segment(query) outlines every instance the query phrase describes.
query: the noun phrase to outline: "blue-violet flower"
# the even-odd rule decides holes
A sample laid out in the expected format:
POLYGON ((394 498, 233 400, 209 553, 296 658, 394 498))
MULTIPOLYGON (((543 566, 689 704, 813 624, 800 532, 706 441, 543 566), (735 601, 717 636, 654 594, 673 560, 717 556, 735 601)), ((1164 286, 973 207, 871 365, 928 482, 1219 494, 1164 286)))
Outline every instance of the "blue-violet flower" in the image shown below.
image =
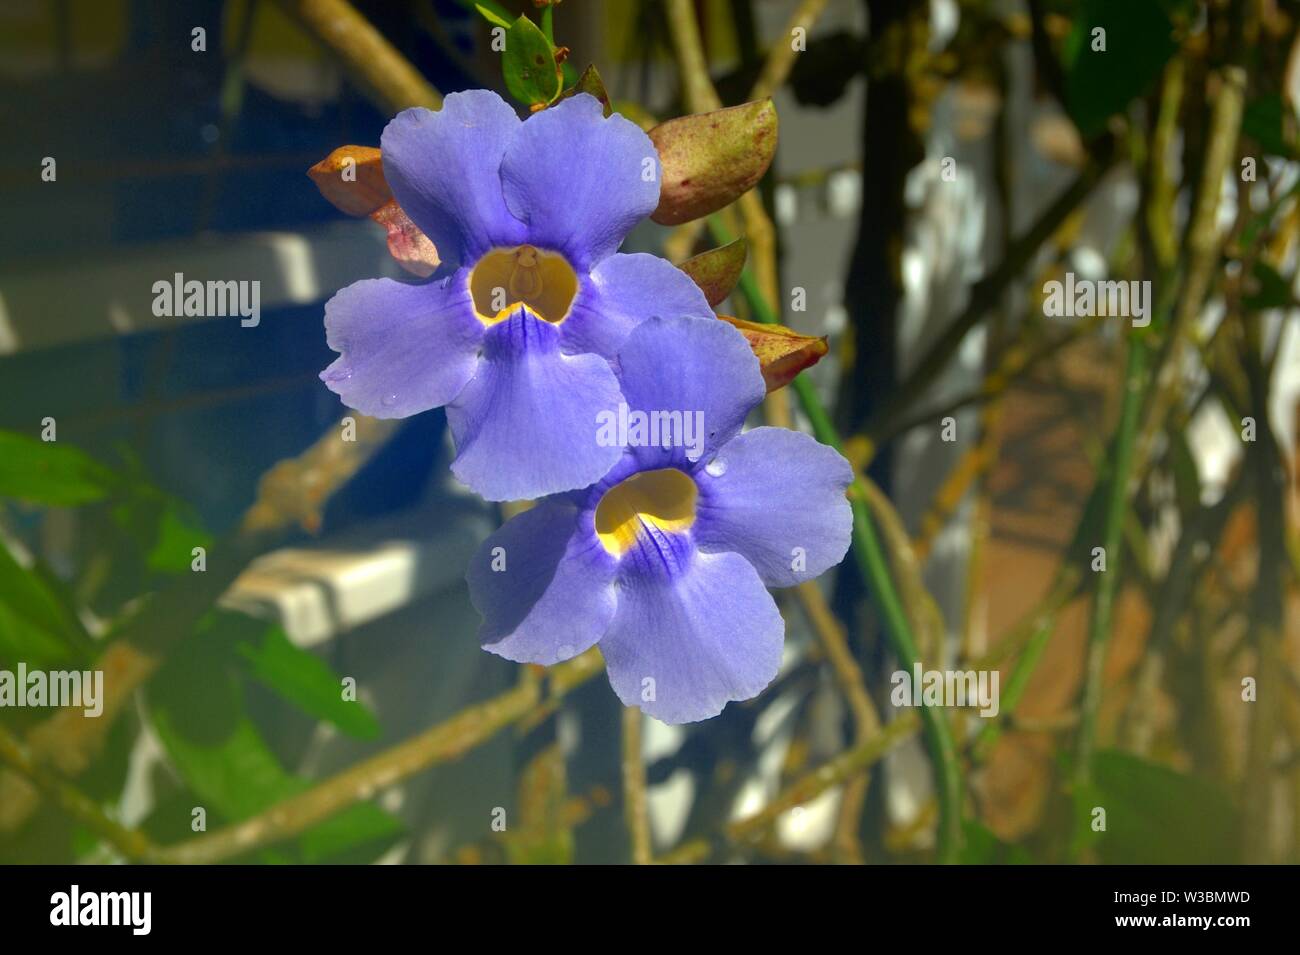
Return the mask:
POLYGON ((625 448, 611 471, 588 489, 548 497, 492 533, 473 558, 467 576, 472 601, 485 619, 479 635, 485 648, 510 660, 550 665, 572 657, 599 643, 611 684, 620 699, 667 723, 691 722, 717 715, 727 702, 754 697, 775 678, 782 656, 784 624, 767 586, 788 586, 813 578, 840 561, 849 547, 852 519, 845 493, 853 477, 850 465, 840 454, 803 433, 764 426, 740 434, 746 416, 766 391, 758 362, 744 338, 731 326, 713 319, 652 317, 629 334, 616 360, 629 413, 699 415, 703 425, 703 452, 694 461, 687 448, 663 441, 625 448))
POLYGON ((615 253, 628 231, 658 205, 661 172, 655 147, 641 129, 620 115, 605 118, 598 100, 580 93, 522 121, 497 94, 479 89, 447 96, 440 112, 409 108, 390 121, 380 140, 385 176, 400 206, 434 243, 444 264, 430 282, 418 286, 386 279, 362 280, 338 292, 326 305, 327 342, 340 356, 320 376, 352 408, 376 417, 403 417, 444 405, 457 451, 451 470, 474 491, 489 500, 527 499, 591 485, 618 460, 622 449, 596 440, 593 423, 601 412, 615 413, 623 398, 610 364, 629 332, 652 314, 712 316, 703 295, 690 279, 665 260, 651 255, 615 253))

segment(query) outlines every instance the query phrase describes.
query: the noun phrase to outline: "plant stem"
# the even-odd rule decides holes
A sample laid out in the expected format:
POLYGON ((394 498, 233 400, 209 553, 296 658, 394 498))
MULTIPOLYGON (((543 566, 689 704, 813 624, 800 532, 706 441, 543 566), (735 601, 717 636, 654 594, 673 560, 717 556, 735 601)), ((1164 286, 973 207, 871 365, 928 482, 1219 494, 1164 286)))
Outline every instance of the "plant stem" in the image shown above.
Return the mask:
POLYGON ((603 670, 603 660, 595 649, 548 670, 546 690, 538 679, 523 678, 516 688, 469 708, 399 744, 351 766, 301 794, 288 798, 248 819, 188 841, 156 851, 158 861, 189 864, 218 862, 294 836, 356 803, 373 798, 377 793, 434 765, 457 759, 532 713, 543 700, 560 697, 603 670))
POLYGON ((279 0, 279 5, 335 54, 380 109, 387 112, 418 106, 436 110, 441 108, 442 99, 438 92, 410 62, 372 25, 345 0, 279 0))
MULTIPOLYGON (((860 479, 856 475, 851 499, 854 527, 854 557, 884 617, 886 634, 902 668, 911 671, 920 660, 913 628, 906 614, 868 508, 868 494, 860 479)), ((957 860, 961 845, 962 778, 954 739, 947 719, 941 708, 922 706, 921 716, 934 765, 940 810, 938 857, 940 862, 951 863, 957 860)), ((843 452, 840 436, 809 378, 800 374, 791 384, 817 440, 843 452)), ((739 285, 757 319, 763 323, 776 324, 777 318, 760 292, 752 275, 747 270, 741 274, 739 285)), ((718 217, 710 217, 710 225, 718 241, 731 241, 718 217)))
MULTIPOLYGON (((782 814, 810 801, 822 793, 853 778, 879 760, 916 731, 918 721, 915 713, 908 711, 889 723, 870 739, 848 750, 807 774, 767 804, 757 813, 727 825, 719 841, 724 845, 743 845, 751 843, 768 830, 782 814)), ((716 847, 709 838, 700 838, 685 843, 656 861, 665 864, 687 864, 707 861, 716 847)))
POLYGON ((541 16, 541 28, 544 35, 549 43, 554 47, 553 14, 553 6, 548 4, 543 8, 541 16))
POLYGON ((126 858, 133 861, 148 861, 155 849, 147 836, 136 830, 129 829, 109 818, 93 800, 74 786, 39 764, 22 742, 4 727, 0 727, 0 760, 27 779, 53 800, 64 812, 96 833, 126 858))
POLYGON ((749 100, 758 100, 772 95, 783 86, 793 66, 797 50, 793 41, 797 29, 803 30, 805 42, 807 33, 826 7, 828 0, 802 0, 792 14, 779 38, 772 45, 759 77, 749 94, 749 100))
POLYGON ((643 755, 642 730, 643 713, 636 707, 624 707, 622 715, 622 773, 624 804, 624 815, 630 838, 632 861, 638 865, 650 864, 653 857, 652 845, 648 814, 646 783, 646 769, 643 755))
POLYGON ((1111 629, 1113 608, 1121 577, 1124 519, 1128 502, 1128 492, 1133 466, 1139 418, 1146 381, 1148 353, 1144 334, 1130 338, 1124 381, 1124 390, 1119 425, 1112 447, 1113 463, 1106 504, 1102 543, 1104 550, 1105 568, 1098 582, 1089 629, 1085 679, 1073 774, 1076 790, 1090 782, 1098 713, 1102 696, 1104 667, 1111 629))

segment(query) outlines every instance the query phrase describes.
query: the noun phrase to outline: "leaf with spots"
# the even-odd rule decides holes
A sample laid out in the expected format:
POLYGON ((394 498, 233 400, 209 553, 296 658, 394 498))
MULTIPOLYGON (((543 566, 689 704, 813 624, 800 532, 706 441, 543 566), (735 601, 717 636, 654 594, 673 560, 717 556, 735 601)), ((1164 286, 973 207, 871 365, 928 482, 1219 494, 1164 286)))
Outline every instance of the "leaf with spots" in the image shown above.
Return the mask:
POLYGON ((553 101, 560 92, 562 73, 557 65, 554 49, 541 30, 526 17, 521 15, 511 26, 506 35, 502 67, 507 88, 516 99, 533 107, 541 107, 553 101))

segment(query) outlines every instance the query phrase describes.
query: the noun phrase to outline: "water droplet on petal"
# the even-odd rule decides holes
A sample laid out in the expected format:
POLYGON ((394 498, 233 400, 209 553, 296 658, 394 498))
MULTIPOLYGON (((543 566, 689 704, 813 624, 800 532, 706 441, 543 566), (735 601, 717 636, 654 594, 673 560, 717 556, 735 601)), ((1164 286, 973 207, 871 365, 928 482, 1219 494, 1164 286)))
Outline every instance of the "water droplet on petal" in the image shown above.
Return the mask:
POLYGON ((706 467, 706 472, 713 477, 721 477, 726 473, 727 467, 726 462, 718 458, 714 458, 706 467))
POLYGON ((382 407, 391 407, 395 405, 397 401, 397 394, 392 394, 385 396, 381 400, 382 407))

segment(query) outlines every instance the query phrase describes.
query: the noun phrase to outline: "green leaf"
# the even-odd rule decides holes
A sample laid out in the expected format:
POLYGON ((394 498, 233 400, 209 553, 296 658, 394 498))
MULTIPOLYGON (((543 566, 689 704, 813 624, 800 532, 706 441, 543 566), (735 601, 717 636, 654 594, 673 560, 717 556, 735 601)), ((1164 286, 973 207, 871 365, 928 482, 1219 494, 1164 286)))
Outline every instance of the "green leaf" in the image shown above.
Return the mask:
POLYGON ((280 764, 251 720, 240 714, 223 733, 194 733, 186 723, 193 714, 182 712, 177 705, 155 706, 151 709, 155 730, 180 774, 211 809, 232 820, 244 819, 298 791, 298 786, 280 764))
POLYGON ((972 819, 968 819, 963 822, 963 845, 959 862, 966 865, 982 865, 1003 864, 1024 865, 1033 863, 1033 859, 1023 847, 1002 841, 989 829, 981 823, 972 819))
POLYGON ((1229 798, 1213 784, 1198 777, 1186 775, 1117 750, 1098 751, 1093 767, 1096 804, 1106 810, 1106 832, 1088 834, 1097 840, 1100 856, 1106 864, 1223 864, 1237 859, 1239 852, 1238 812, 1229 798))
POLYGON ((1130 0, 1085 0, 1080 5, 1063 49, 1067 108, 1083 136, 1088 139, 1100 132, 1110 117, 1125 110, 1132 101, 1148 89, 1177 48, 1170 18, 1160 4, 1130 0), (1105 50, 1093 50, 1095 29, 1104 29, 1105 50))
POLYGON ((1284 128, 1284 116, 1285 108, 1280 94, 1271 94, 1254 100, 1247 104, 1243 112, 1242 123, 1242 131, 1257 143, 1267 154, 1290 158, 1296 151, 1287 143, 1284 128))
POLYGON ((332 859, 344 853, 391 839, 402 831, 403 826, 395 816, 370 803, 360 803, 315 826, 299 839, 304 861, 310 864, 332 859))
POLYGON ((741 277, 747 256, 747 240, 743 236, 717 248, 712 249, 688 259, 679 266, 703 292, 710 307, 718 306, 732 291, 741 277))
POLYGON ((334 725, 347 734, 362 739, 372 739, 378 736, 380 728, 375 715, 361 702, 343 700, 341 679, 317 656, 294 645, 280 627, 271 625, 257 639, 240 642, 238 653, 249 662, 254 677, 311 715, 334 725))
POLYGON ((38 440, 12 431, 0 431, 0 495, 47 506, 75 506, 101 500, 116 486, 114 473, 74 447, 38 440))
POLYGON ((112 517, 138 548, 148 569, 162 573, 190 572, 194 547, 212 548, 213 538, 202 526, 197 516, 188 504, 149 485, 137 483, 130 498, 113 508, 112 517))
POLYGON ((33 570, 20 565, 0 539, 0 656, 8 662, 24 661, 30 665, 60 664, 84 661, 90 657, 92 646, 69 604, 60 595, 56 585, 33 570))
MULTIPOLYGON (((593 96, 602 104, 604 116, 608 118, 613 112, 612 104, 603 81, 594 65, 589 65, 580 76, 576 77, 570 86, 560 95, 559 99, 564 99, 580 93, 587 93, 593 96)), ((566 60, 566 77, 571 70, 570 65, 566 60)))
POLYGON ((553 101, 560 92, 561 76, 556 63, 552 46, 540 29, 526 17, 522 15, 508 28, 502 62, 504 78, 510 93, 519 101, 530 105, 547 104, 553 101))
POLYGON ((1290 285, 1273 267, 1261 260, 1256 260, 1253 266, 1251 275, 1254 287, 1242 300, 1247 308, 1254 311, 1275 308, 1289 308, 1295 305, 1296 301, 1290 285))
MULTIPOLYGON (((311 787, 311 783, 286 771, 252 720, 245 715, 240 683, 232 667, 230 633, 242 626, 237 615, 211 615, 183 650, 172 657, 150 685, 148 693, 152 723, 178 773, 209 810, 232 822, 243 820, 311 787)), ((359 804, 309 829, 297 842, 304 856, 312 861, 388 838, 401 830, 401 822, 374 805, 359 804)), ((262 861, 292 862, 279 848, 261 853, 262 861)))
POLYGON ((511 26, 510 12, 495 0, 474 0, 473 7, 483 18, 493 25, 500 26, 508 30, 511 26))
POLYGON ((212 546, 213 539, 200 525, 191 508, 177 498, 167 497, 159 517, 155 539, 147 557, 147 564, 151 570, 168 573, 189 572, 193 559, 193 548, 202 547, 206 550, 212 546))

